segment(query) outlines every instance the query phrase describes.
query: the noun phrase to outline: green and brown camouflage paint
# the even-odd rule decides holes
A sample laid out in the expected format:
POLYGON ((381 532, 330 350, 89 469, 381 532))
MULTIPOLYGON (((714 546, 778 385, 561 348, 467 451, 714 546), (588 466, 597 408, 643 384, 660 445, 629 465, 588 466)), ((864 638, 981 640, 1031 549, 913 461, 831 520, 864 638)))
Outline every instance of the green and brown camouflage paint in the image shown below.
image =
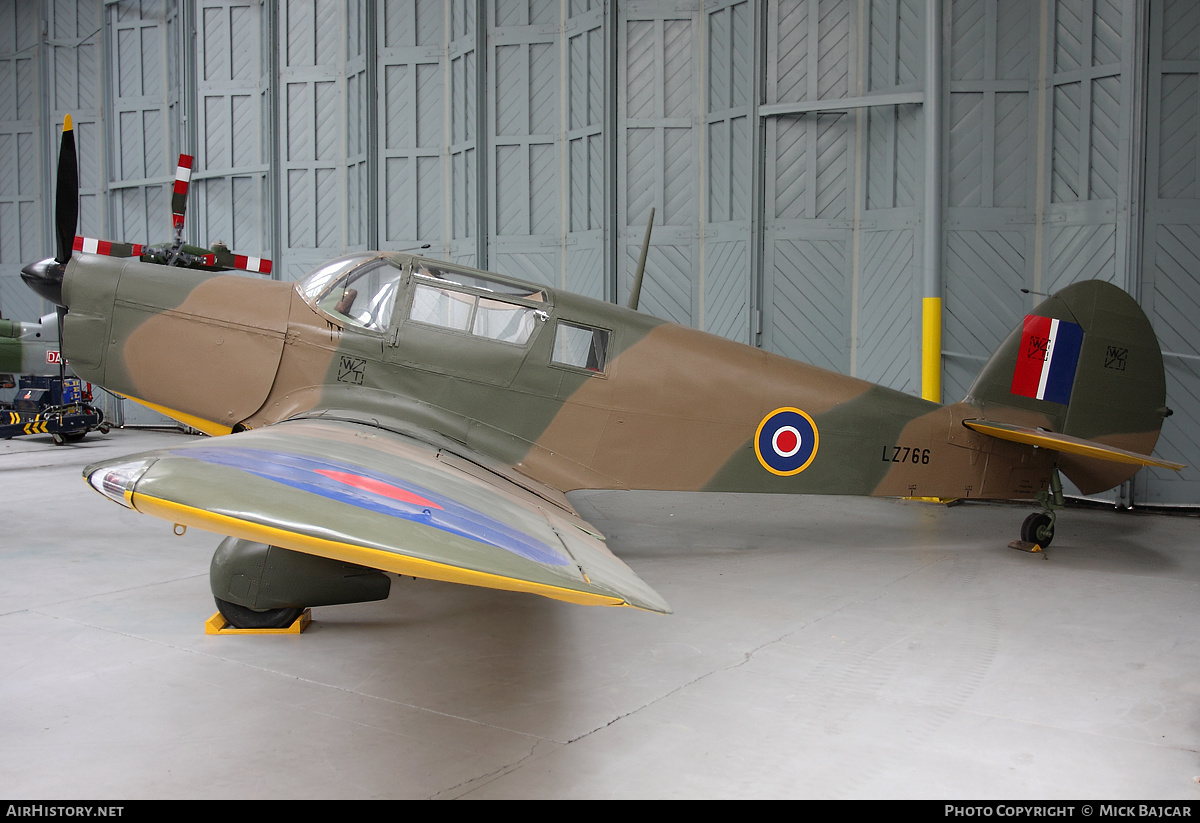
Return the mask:
POLYGON ((1137 303, 1115 287, 1094 283, 1071 286, 1035 311, 1084 325, 1087 336, 1071 406, 1014 396, 1009 391, 1020 339, 1020 328, 1001 344, 964 402, 944 406, 592 299, 544 288, 538 307, 544 314, 526 345, 518 346, 408 321, 415 257, 384 254, 406 272, 391 327, 384 333, 348 326, 309 304, 292 284, 83 255, 71 259, 65 283, 67 357, 79 375, 216 435, 299 417, 339 412, 389 429, 432 432, 561 491, 587 488, 1030 499, 1047 488, 1055 462, 1086 492, 1108 488, 1131 475, 1137 467, 1066 455, 973 432, 962 421, 983 418, 1072 434, 1148 454, 1154 446, 1164 411, 1165 390, 1157 341, 1137 303), (801 409, 819 432, 819 444, 807 468, 785 477, 768 469, 754 448, 759 425, 776 409, 801 409), (556 323, 561 320, 609 331, 608 360, 603 374, 552 362, 556 323), (1101 368, 1106 353, 1117 347, 1127 352, 1123 370, 1101 368))

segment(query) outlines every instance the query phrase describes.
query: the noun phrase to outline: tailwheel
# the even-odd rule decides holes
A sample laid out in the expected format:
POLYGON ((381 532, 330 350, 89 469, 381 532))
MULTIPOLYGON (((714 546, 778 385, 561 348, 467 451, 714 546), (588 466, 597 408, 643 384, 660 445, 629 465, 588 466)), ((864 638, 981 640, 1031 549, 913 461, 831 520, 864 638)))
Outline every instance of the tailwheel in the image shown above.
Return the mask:
POLYGON ((214 597, 218 610, 230 625, 239 629, 282 629, 291 626, 305 609, 294 607, 256 610, 214 597))
POLYGON ((1046 548, 1053 541, 1056 513, 1065 507, 1061 478, 1057 465, 1050 471, 1049 488, 1035 495, 1036 501, 1043 507, 1042 511, 1031 514, 1024 520, 1021 529, 1021 541, 1010 542, 1010 547, 1017 548, 1026 551, 1038 551, 1046 548))
POLYGON ((1044 549, 1050 544, 1054 535, 1054 512, 1036 512, 1029 515, 1024 521, 1021 528, 1021 539, 1025 542, 1038 545, 1044 549))

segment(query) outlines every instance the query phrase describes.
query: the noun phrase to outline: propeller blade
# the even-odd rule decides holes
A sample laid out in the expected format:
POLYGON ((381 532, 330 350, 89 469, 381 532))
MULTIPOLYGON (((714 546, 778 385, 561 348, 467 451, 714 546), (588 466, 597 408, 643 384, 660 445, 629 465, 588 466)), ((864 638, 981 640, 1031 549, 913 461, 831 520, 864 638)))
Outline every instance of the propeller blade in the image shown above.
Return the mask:
POLYGON ((145 245, 109 241, 75 235, 72 247, 74 251, 124 258, 133 257, 140 257, 145 251, 145 245))
POLYGON ((70 259, 78 217, 78 192, 79 186, 77 153, 71 117, 68 113, 64 119, 58 167, 55 208, 56 212, 57 246, 58 253, 56 259, 59 264, 65 264, 70 259))
POLYGON ((235 268, 258 273, 269 274, 272 269, 272 261, 264 258, 250 257, 240 255, 235 255, 235 268))
POLYGON ((177 237, 181 237, 183 228, 187 205, 187 197, 193 165, 193 156, 181 154, 176 172, 171 202, 172 220, 177 237))
POLYGON ((269 274, 272 269, 272 261, 268 259, 235 254, 227 251, 215 251, 214 255, 216 264, 224 267, 258 273, 269 274))

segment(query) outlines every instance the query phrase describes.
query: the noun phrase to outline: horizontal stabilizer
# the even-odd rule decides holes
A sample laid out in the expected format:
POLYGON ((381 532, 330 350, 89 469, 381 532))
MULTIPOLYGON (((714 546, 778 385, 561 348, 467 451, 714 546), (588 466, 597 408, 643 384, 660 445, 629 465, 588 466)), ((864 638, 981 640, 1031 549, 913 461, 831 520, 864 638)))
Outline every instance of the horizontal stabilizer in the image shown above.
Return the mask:
POLYGON ((1155 466, 1179 471, 1186 467, 1182 464, 1157 460, 1148 456, 1103 444, 1095 441, 1029 427, 984 420, 964 420, 964 425, 974 430, 1000 439, 1100 460, 1144 466, 1155 466))

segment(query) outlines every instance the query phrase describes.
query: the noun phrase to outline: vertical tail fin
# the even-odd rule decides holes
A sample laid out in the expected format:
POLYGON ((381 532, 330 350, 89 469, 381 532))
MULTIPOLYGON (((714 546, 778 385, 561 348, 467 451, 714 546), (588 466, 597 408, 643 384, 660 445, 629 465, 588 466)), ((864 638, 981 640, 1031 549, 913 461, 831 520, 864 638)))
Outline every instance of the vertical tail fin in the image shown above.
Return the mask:
MULTIPOLYGON (((1164 418, 1171 413, 1165 406, 1165 381, 1161 349, 1148 319, 1135 300, 1119 288, 1103 281, 1087 281, 1070 285, 1041 303, 1009 334, 983 368, 964 401, 980 408, 981 416, 991 421, 1034 427, 1149 456, 1155 445, 1164 418)), ((1086 494, 1102 491, 1127 480, 1137 471, 1138 466, 1060 452, 1058 468, 1086 494)))

